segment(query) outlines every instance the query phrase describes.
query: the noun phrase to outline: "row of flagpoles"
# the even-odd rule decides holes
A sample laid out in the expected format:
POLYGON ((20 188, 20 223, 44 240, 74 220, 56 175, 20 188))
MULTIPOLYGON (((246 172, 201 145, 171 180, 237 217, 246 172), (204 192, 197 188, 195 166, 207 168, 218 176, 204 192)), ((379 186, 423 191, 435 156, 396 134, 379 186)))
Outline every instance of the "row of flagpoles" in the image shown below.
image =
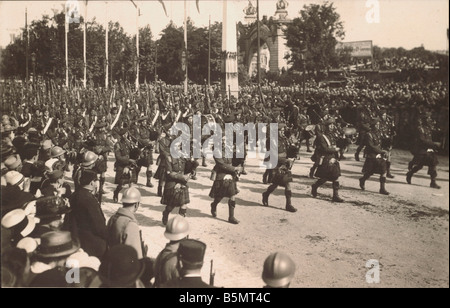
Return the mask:
MULTIPOLYGON (((70 23, 80 23, 80 13, 78 1, 70 0, 65 3, 65 84, 67 88, 69 85, 69 73, 68 44, 68 35, 70 23)), ((184 88, 185 95, 187 93, 188 79, 187 56, 187 11, 186 0, 184 0, 184 45, 182 58, 183 68, 185 73, 184 88)), ((88 0, 84 1, 84 7, 83 40, 83 86, 86 87, 87 83, 87 66, 86 47, 87 25, 88 0)), ((130 0, 136 9, 136 83, 136 90, 139 86, 139 22, 140 10, 136 3, 132 0, 130 0)), ((108 78, 109 59, 108 52, 108 10, 107 12, 108 2, 105 1, 106 26, 105 45, 106 66, 105 81, 105 88, 108 88, 109 79, 108 78)), ((28 41, 27 10, 25 8, 25 29, 28 41)), ((162 6, 166 16, 168 16, 165 4, 162 0, 159 0, 162 6)), ((28 50, 26 53, 26 58, 27 82, 28 80, 28 50)), ((199 13, 200 13, 199 0, 196 0, 196 6, 199 13)), ((210 78, 208 74, 208 84, 210 78)))

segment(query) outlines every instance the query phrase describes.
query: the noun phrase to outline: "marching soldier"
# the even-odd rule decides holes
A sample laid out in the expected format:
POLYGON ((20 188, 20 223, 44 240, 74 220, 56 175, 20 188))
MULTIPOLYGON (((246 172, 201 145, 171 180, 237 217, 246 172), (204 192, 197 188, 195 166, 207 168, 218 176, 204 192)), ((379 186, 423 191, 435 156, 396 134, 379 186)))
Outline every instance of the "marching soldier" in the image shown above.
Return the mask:
POLYGON ((139 174, 141 167, 146 167, 146 177, 147 179, 146 186, 151 188, 154 185, 150 182, 153 175, 152 169, 153 161, 153 142, 157 140, 158 135, 157 132, 151 129, 147 122, 147 117, 144 116, 138 119, 139 125, 134 128, 134 134, 136 137, 138 144, 141 149, 141 155, 138 161, 138 167, 137 174, 139 174))
POLYGON ((411 184, 411 180, 414 173, 415 173, 423 168, 423 166, 428 166, 428 174, 430 175, 431 179, 430 187, 438 189, 441 187, 436 183, 437 172, 436 169, 438 162, 438 160, 436 156, 436 152, 438 148, 438 144, 435 144, 432 139, 432 132, 431 128, 429 124, 429 114, 426 113, 420 117, 418 121, 418 126, 416 131, 415 146, 412 152, 414 156, 412 160, 409 164, 410 168, 407 174, 406 180, 408 184, 411 184))
POLYGON ((371 130, 366 134, 365 139, 362 145, 366 147, 366 151, 367 155, 362 171, 364 175, 359 180, 361 189, 365 191, 365 183, 368 178, 375 173, 380 175, 380 191, 379 189, 380 194, 389 195, 389 193, 385 188, 387 169, 386 161, 385 157, 387 152, 381 148, 381 138, 379 128, 380 119, 374 118, 371 123, 371 130))
POLYGON ((170 154, 170 145, 172 140, 168 132, 168 125, 165 126, 167 127, 163 127, 163 131, 158 141, 159 149, 159 155, 157 159, 157 163, 158 167, 155 173, 154 178, 158 180, 158 186, 157 195, 162 198, 163 192, 163 187, 165 186, 166 174, 166 161, 170 154))
POLYGON ((190 201, 189 196, 189 188, 187 184, 191 176, 191 170, 188 170, 185 158, 177 158, 170 155, 165 160, 166 165, 165 170, 166 175, 165 180, 164 192, 161 199, 161 204, 167 205, 163 213, 162 222, 165 226, 167 224, 169 215, 175 207, 180 207, 179 214, 185 218, 187 210, 187 205, 190 201))
POLYGON ((101 196, 104 192, 103 187, 105 182, 107 167, 107 163, 108 155, 111 150, 109 145, 110 143, 110 137, 107 133, 106 129, 107 125, 105 122, 101 122, 94 125, 94 135, 95 145, 92 151, 98 155, 98 162, 96 166, 96 170, 100 175, 100 180, 99 195, 101 196))
POLYGON ((332 132, 334 120, 330 119, 323 122, 324 130, 323 132, 320 124, 316 124, 316 130, 315 151, 313 156, 316 167, 317 165, 317 170, 314 175, 319 178, 312 186, 312 196, 317 198, 317 189, 327 181, 332 181, 333 195, 332 202, 343 202, 338 193, 339 187, 339 183, 338 179, 341 174, 339 162, 337 161, 336 156, 340 149, 336 145, 336 139, 332 132))
POLYGON ((387 177, 390 178, 395 178, 391 173, 391 154, 393 143, 393 139, 395 135, 395 124, 393 118, 390 116, 388 116, 386 110, 382 110, 382 121, 380 122, 381 144, 381 148, 387 152, 387 158, 386 162, 387 168, 387 177))
MULTIPOLYGON (((235 204, 236 206, 235 195, 240 192, 237 187, 237 183, 241 169, 240 167, 233 167, 231 158, 225 156, 227 145, 223 137, 222 141, 223 143, 222 158, 216 157, 219 155, 214 155, 215 165, 212 172, 213 174, 212 178, 214 182, 209 194, 210 198, 215 199, 211 204, 211 213, 213 217, 217 217, 217 206, 223 198, 228 198, 229 215, 228 222, 234 224, 238 224, 239 222, 234 216, 235 204)), ((229 147, 228 152, 233 154, 233 149, 229 147)))
POLYGON ((267 189, 262 195, 262 202, 264 206, 269 206, 269 197, 272 192, 279 186, 285 187, 285 191, 286 205, 285 209, 290 212, 295 212, 298 210, 292 206, 291 200, 292 194, 290 184, 293 180, 291 170, 293 162, 289 160, 287 152, 288 150, 288 144, 287 140, 285 136, 285 124, 281 123, 283 124, 278 124, 279 131, 278 144, 278 162, 276 167, 274 168, 272 177, 269 181, 271 184, 267 189))
POLYGON ((114 152, 116 160, 114 167, 116 172, 114 184, 117 184, 117 187, 114 191, 113 200, 116 204, 118 201, 118 196, 124 184, 137 183, 137 173, 136 175, 137 167, 137 163, 135 159, 130 158, 130 153, 133 147, 127 137, 128 131, 123 128, 118 130, 118 132, 120 139, 114 146, 114 152))
POLYGON ((359 106, 357 109, 357 126, 359 134, 358 137, 356 144, 358 144, 358 148, 356 149, 355 156, 355 160, 359 162, 359 154, 364 147, 364 141, 366 138, 366 134, 370 129, 370 124, 371 114, 370 109, 368 105, 364 106, 365 107, 359 106))

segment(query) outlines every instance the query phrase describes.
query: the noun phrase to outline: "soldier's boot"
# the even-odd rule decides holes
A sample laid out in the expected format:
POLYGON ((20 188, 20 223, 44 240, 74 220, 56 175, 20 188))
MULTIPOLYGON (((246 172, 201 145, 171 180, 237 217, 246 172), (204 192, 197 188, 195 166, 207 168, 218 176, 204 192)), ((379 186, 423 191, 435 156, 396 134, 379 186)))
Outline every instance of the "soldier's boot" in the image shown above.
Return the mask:
POLYGON ((247 172, 245 170, 245 165, 243 162, 242 166, 242 170, 241 174, 243 175, 247 175, 247 172))
POLYGON ((312 189, 311 193, 314 198, 318 197, 317 196, 317 192, 318 188, 326 182, 327 181, 323 179, 319 179, 312 185, 312 189))
POLYGON ((173 209, 174 208, 170 206, 166 206, 165 210, 163 212, 162 217, 162 221, 163 225, 166 225, 167 224, 169 215, 173 209))
POLYGON ((114 189, 113 197, 113 201, 114 203, 118 203, 118 197, 120 190, 121 192, 122 186, 120 185, 119 184, 115 190, 114 189))
POLYGON ((180 207, 179 211, 179 215, 183 217, 186 217, 187 209, 180 207))
POLYGON ((413 165, 413 161, 410 161, 408 164, 408 171, 411 171, 413 167, 414 163, 413 165))
POLYGON ((312 165, 314 166, 310 168, 309 177, 310 178, 314 178, 314 174, 316 169, 317 169, 317 166, 316 165, 312 165))
POLYGON ((310 149, 310 144, 309 139, 306 139, 307 152, 310 153, 313 151, 310 149))
POLYGON ((296 212, 297 210, 296 208, 292 206, 291 202, 292 192, 291 190, 285 190, 286 206, 286 211, 291 212, 296 212))
POLYGON ((211 204, 211 214, 214 218, 217 217, 217 206, 220 202, 222 198, 215 198, 213 202, 211 204))
POLYGON ((365 190, 365 184, 366 180, 371 176, 367 174, 364 174, 362 178, 359 179, 360 187, 363 190, 365 190))
POLYGON ((345 160, 346 158, 344 155, 344 149, 340 149, 339 153, 340 152, 339 160, 345 160))
POLYGON ((203 155, 202 160, 202 165, 203 167, 207 167, 206 160, 206 159, 203 155))
POLYGON ((229 200, 228 203, 229 211, 229 215, 228 222, 233 224, 237 224, 240 222, 234 217, 235 203, 236 205, 235 201, 229 200))
POLYGON ((437 172, 434 169, 429 172, 431 177, 431 181, 430 186, 432 188, 438 189, 442 188, 436 183, 437 172))
POLYGON ((158 185, 157 196, 162 197, 162 196, 163 191, 162 193, 163 188, 162 185, 158 185))
POLYGON ((442 187, 440 186, 436 183, 436 178, 431 178, 431 179, 430 187, 432 188, 439 189, 442 187))
POLYGON ((391 162, 386 162, 387 166, 387 177, 391 179, 395 178, 394 177, 391 173, 391 162))
POLYGON ((271 169, 269 170, 268 171, 268 183, 271 183, 273 178, 273 170, 271 169))
POLYGON ((99 185, 99 189, 98 193, 100 194, 104 194, 106 192, 103 189, 103 188, 105 181, 105 177, 100 177, 99 185))
POLYGON ((268 183, 267 178, 268 180, 269 170, 270 169, 266 169, 263 175, 263 184, 267 184, 268 183))
POLYGON ((354 155, 356 161, 360 161, 359 155, 361 150, 358 148, 360 147, 358 147, 354 155))
POLYGON ((408 184, 411 184, 411 181, 413 174, 420 170, 419 166, 415 165, 413 165, 410 171, 407 172, 406 176, 406 180, 408 184))
POLYGON ((152 176, 153 174, 151 170, 150 171, 146 171, 147 181, 146 186, 151 188, 155 186, 151 183, 152 176))
POLYGON ((333 192, 333 196, 332 201, 335 202, 341 203, 345 201, 341 198, 340 197, 338 193, 339 189, 339 183, 338 181, 334 181, 332 184, 333 192))
POLYGON ((270 185, 267 190, 267 191, 262 193, 262 202, 263 206, 269 206, 268 199, 269 199, 269 195, 276 189, 277 185, 270 185))
POLYGON ((389 192, 385 189, 386 177, 380 177, 380 194, 387 195, 389 195, 389 192))

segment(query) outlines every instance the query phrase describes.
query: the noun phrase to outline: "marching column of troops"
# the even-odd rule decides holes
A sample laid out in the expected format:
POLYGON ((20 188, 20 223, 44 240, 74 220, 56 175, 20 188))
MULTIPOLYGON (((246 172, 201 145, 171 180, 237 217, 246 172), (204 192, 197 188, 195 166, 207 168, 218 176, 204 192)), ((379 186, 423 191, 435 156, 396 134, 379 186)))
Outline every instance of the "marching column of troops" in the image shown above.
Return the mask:
MULTIPOLYGON (((186 123, 192 129, 194 115, 200 115, 203 124, 217 124, 224 128, 225 123, 278 123, 278 142, 274 144, 266 140, 265 149, 275 146, 278 152, 277 165, 268 165, 261 182, 270 185, 262 195, 262 206, 269 206, 269 198, 279 185, 284 187, 287 211, 296 213, 292 196, 292 166, 299 157, 301 143, 305 140, 307 153, 313 153, 309 177, 317 179, 311 188, 311 197, 317 197, 317 190, 327 181, 332 182, 332 202, 344 202, 339 193, 340 161, 347 159, 344 155, 352 143, 358 143, 355 161, 363 151, 365 159, 360 180, 360 189, 365 190, 365 181, 374 174, 380 175, 380 194, 389 195, 386 186, 387 178, 391 178, 391 152, 396 131, 395 122, 387 110, 367 102, 367 97, 353 107, 356 121, 352 124, 346 122, 333 101, 320 104, 313 99, 305 101, 296 98, 295 88, 264 93, 259 89, 243 89, 240 100, 228 99, 218 92, 206 90, 202 94, 194 87, 188 96, 181 94, 179 89, 159 84, 134 92, 118 88, 93 94, 89 90, 77 89, 71 92, 61 88, 58 103, 54 94, 34 93, 41 102, 27 94, 13 104, 4 104, 1 127, 2 211, 2 286, 59 287, 207 287, 211 285, 202 281, 200 274, 206 247, 201 241, 189 240, 188 207, 190 202, 189 182, 197 180, 198 159, 173 157, 170 150, 174 137, 169 130, 177 122, 186 123), (161 215, 165 228, 164 236, 170 241, 156 259, 147 257, 148 247, 143 241, 139 224, 134 214, 141 204, 141 193, 136 187, 142 167, 145 171, 146 187, 153 188, 152 178, 158 181, 156 192, 165 208, 161 215), (101 207, 108 162, 114 156, 114 183, 113 202, 118 203, 120 192, 122 206, 107 222, 101 207), (68 283, 65 275, 73 266, 81 269, 82 282, 68 283), (176 207, 179 214, 169 220, 169 215, 176 207), (65 175, 71 170, 72 186, 65 175), (155 171, 153 157, 157 153, 155 171)), ((224 152, 237 152, 235 137, 233 148, 227 148, 227 143, 223 141, 222 158, 214 157, 215 164, 211 171, 210 210, 212 217, 218 217, 221 200, 227 199, 229 224, 239 224, 235 215, 239 178, 245 176, 246 146, 244 158, 226 158, 224 152)), ((436 182, 439 144, 433 141, 431 113, 422 111, 417 118, 412 159, 408 166, 406 181, 410 185, 415 173, 427 165, 432 188, 440 188, 436 182)), ((278 252, 268 256, 264 263, 262 277, 267 287, 288 287, 295 273, 295 265, 288 255, 278 252)), ((203 155, 201 166, 208 167, 203 155)), ((209 136, 202 136, 202 144, 209 136)), ((244 139, 250 144, 248 134, 244 139)))

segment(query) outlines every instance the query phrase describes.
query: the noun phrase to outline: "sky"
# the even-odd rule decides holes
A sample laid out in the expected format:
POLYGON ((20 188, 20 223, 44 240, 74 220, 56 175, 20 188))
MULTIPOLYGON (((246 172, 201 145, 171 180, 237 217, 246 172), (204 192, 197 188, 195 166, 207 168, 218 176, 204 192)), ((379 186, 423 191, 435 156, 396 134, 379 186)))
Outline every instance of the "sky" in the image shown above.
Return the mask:
MULTIPOLYGON (((344 29, 346 33, 345 42, 364 40, 372 40, 374 45, 382 47, 401 47, 409 49, 423 45, 428 50, 448 50, 447 30, 449 26, 449 0, 336 0, 332 1, 344 24, 344 29)), ((52 9, 61 10, 67 1, 0 1, 0 46, 4 47, 11 42, 11 33, 20 33, 20 29, 25 26, 25 8, 28 13, 28 24, 33 20, 39 20, 43 14, 53 15, 52 9)), ((140 8, 139 27, 144 27, 149 24, 155 37, 159 37, 160 33, 172 19, 177 26, 183 25, 184 11, 184 0, 164 0, 168 16, 166 16, 161 4, 155 0, 133 1, 140 8)), ((131 1, 109 1, 89 0, 87 10, 87 19, 91 20, 95 17, 97 22, 105 24, 106 20, 117 21, 123 26, 125 31, 130 34, 136 34, 136 9, 131 1)), ((199 0, 200 14, 197 10, 195 0, 187 0, 187 12, 196 27, 207 26, 211 17, 211 22, 222 21, 222 0, 199 0)), ((304 4, 321 4, 325 1, 313 0, 288 0, 288 17, 292 19, 297 17, 304 4)), ((229 13, 234 14, 237 21, 244 21, 243 9, 248 5, 248 0, 228 0, 229 13)), ((270 17, 275 13, 277 0, 259 0, 261 19, 263 15, 270 17)), ((81 13, 84 14, 84 1, 78 1, 81 13)), ((251 0, 255 7, 257 0, 251 0)))

